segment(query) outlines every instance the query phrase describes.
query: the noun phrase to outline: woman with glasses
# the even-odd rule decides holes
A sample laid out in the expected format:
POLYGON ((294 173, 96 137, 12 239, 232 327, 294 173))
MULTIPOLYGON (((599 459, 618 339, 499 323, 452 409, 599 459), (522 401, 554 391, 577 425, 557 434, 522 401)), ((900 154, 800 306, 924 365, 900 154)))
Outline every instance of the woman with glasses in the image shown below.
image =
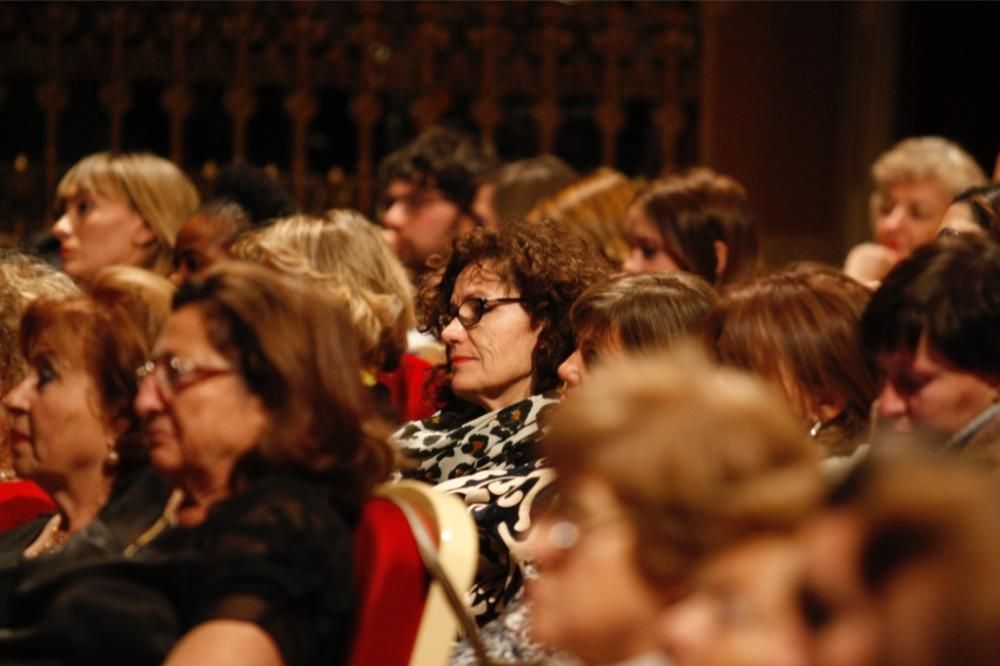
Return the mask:
MULTIPOLYGON (((371 488, 389 475, 393 453, 373 421, 360 380, 357 347, 346 313, 314 291, 265 268, 247 264, 221 264, 187 281, 174 298, 173 309, 148 359, 135 373, 141 383, 134 407, 142 418, 151 464, 179 490, 179 501, 114 559, 56 589, 39 626, 48 640, 34 642, 34 655, 97 664, 101 655, 127 655, 129 663, 278 665, 342 663, 354 626, 352 527, 371 488)), ((39 581, 22 589, 46 587, 39 581)))
POLYGON ((510 547, 524 537, 531 521, 528 515, 533 498, 552 479, 536 449, 548 413, 558 402, 558 366, 575 347, 568 316, 569 307, 586 287, 606 276, 609 268, 599 251, 564 226, 551 222, 506 224, 497 232, 478 230, 455 241, 451 254, 421 285, 423 328, 440 338, 447 350, 447 363, 438 370, 443 378, 440 398, 445 407, 428 419, 409 423, 393 436, 412 465, 403 475, 436 484, 440 490, 459 494, 466 502, 480 530, 480 568, 469 600, 480 623, 502 612, 521 587, 524 572, 511 556, 510 547))
POLYGON ((166 279, 133 267, 115 267, 102 270, 90 284, 87 294, 60 297, 47 295, 34 300, 25 311, 20 326, 20 347, 28 370, 19 383, 10 388, 2 400, 10 423, 9 439, 15 472, 22 478, 33 480, 54 499, 57 511, 0 535, 1 566, 14 567, 24 558, 34 558, 54 551, 101 516, 103 508, 124 495, 145 468, 146 456, 141 443, 141 425, 131 406, 137 388, 133 372, 135 365, 147 356, 163 321, 167 318, 173 287, 166 279))

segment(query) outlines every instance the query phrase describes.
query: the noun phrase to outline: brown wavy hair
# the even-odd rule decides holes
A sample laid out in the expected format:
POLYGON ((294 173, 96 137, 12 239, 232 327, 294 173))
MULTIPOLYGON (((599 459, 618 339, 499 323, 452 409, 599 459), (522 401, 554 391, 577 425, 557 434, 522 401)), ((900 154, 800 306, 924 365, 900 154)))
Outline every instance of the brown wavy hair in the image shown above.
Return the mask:
POLYGON ((346 310, 315 289, 260 265, 225 261, 190 279, 179 290, 174 301, 174 310, 193 304, 202 314, 212 345, 232 362, 251 391, 258 396, 272 418, 252 453, 241 461, 233 482, 260 476, 278 468, 299 476, 322 476, 342 507, 354 513, 376 484, 388 478, 395 459, 386 439, 386 428, 374 418, 367 391, 362 385, 359 346, 346 310))
MULTIPOLYGON (((467 267, 488 265, 507 285, 518 291, 523 301, 521 305, 529 315, 533 326, 542 326, 533 354, 532 394, 545 392, 558 387, 557 368, 576 347, 569 316, 571 305, 587 287, 607 277, 612 266, 595 247, 561 223, 550 221, 517 222, 505 225, 498 232, 479 229, 454 241, 449 258, 431 258, 433 271, 424 276, 419 291, 421 330, 440 338, 444 326, 442 322, 452 309, 450 300, 457 278, 467 267)), ((450 391, 450 367, 446 364, 437 368, 428 386, 440 386, 439 398, 443 404, 454 405, 457 399, 450 391)))

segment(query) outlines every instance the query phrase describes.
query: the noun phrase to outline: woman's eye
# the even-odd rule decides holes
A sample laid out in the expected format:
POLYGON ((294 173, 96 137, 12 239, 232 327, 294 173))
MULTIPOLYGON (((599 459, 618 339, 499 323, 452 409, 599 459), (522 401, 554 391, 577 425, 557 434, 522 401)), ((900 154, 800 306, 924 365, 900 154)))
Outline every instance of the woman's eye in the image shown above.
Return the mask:
POLYGON ((77 215, 82 216, 88 213, 93 207, 92 202, 86 199, 80 199, 75 202, 73 208, 77 215))
POLYGON ((54 380, 58 379, 59 375, 51 365, 47 363, 42 363, 37 367, 38 381, 37 383, 38 387, 42 387, 54 380))

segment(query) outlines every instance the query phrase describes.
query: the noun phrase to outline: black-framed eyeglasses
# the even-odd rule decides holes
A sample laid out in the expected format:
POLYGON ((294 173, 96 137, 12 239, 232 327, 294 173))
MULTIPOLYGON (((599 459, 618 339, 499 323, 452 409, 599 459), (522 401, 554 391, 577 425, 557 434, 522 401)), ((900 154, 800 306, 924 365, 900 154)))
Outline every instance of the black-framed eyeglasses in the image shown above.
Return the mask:
POLYGON ((217 368, 202 366, 190 360, 172 356, 166 356, 155 360, 149 360, 134 371, 137 383, 141 384, 147 377, 152 376, 162 394, 166 397, 172 397, 189 387, 217 376, 234 373, 236 369, 231 367, 217 368))
POLYGON ((520 303, 524 300, 519 297, 506 297, 496 298, 470 297, 462 301, 457 308, 451 309, 441 316, 439 323, 442 330, 448 326, 453 319, 457 318, 464 328, 470 329, 477 325, 485 314, 497 306, 512 303, 520 303))

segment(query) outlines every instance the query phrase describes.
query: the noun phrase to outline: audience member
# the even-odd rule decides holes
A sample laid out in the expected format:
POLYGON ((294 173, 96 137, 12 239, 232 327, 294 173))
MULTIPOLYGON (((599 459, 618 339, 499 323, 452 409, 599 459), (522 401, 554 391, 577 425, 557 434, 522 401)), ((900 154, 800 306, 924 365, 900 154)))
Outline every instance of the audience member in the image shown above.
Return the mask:
POLYGON ((918 429, 947 440, 944 449, 983 461, 994 467, 1000 464, 1000 350, 996 343, 1000 322, 1000 248, 982 236, 963 235, 941 239, 920 248, 893 269, 871 299, 861 319, 861 332, 866 349, 875 359, 885 379, 878 397, 878 413, 899 431, 918 429))
POLYGON ((166 317, 173 288, 166 279, 133 267, 118 266, 105 268, 93 278, 89 294, 62 298, 40 297, 27 306, 20 328, 21 351, 28 367, 25 376, 3 396, 3 404, 9 414, 13 465, 19 476, 37 482, 54 499, 57 511, 4 533, 0 541, 4 567, 16 564, 22 556, 33 558, 58 548, 97 518, 109 501, 122 495, 141 473, 147 456, 140 437, 140 423, 131 406, 137 389, 133 370, 147 357, 160 326, 166 317))
POLYGON ((567 313, 572 303, 589 285, 607 276, 608 267, 594 248, 558 223, 524 223, 505 224, 498 232, 477 231, 455 240, 448 261, 424 282, 420 295, 425 326, 447 345, 448 362, 438 370, 445 377, 440 394, 445 408, 427 420, 407 424, 393 436, 414 466, 403 474, 432 483, 443 491, 458 494, 468 505, 480 531, 480 568, 470 596, 471 608, 481 623, 493 618, 508 605, 522 584, 522 571, 508 550, 525 536, 530 524, 527 517, 533 497, 552 479, 535 447, 544 430, 547 415, 558 402, 558 366, 575 348, 567 313))
POLYGON ((652 657, 658 650, 657 626, 662 612, 689 594, 692 577, 702 559, 730 529, 727 505, 738 498, 741 485, 755 479, 781 479, 785 476, 816 475, 814 453, 801 436, 790 413, 759 382, 734 370, 715 368, 693 347, 660 357, 640 356, 600 368, 563 406, 542 446, 558 478, 559 494, 550 512, 534 527, 527 554, 537 563, 539 576, 531 581, 527 592, 535 613, 532 630, 538 641, 574 654, 587 664, 668 663, 652 657))
POLYGON ((871 405, 878 392, 875 367, 866 355, 859 331, 860 318, 871 295, 865 287, 837 270, 820 265, 807 263, 796 265, 786 270, 734 285, 725 290, 706 322, 706 342, 722 362, 750 371, 766 380, 782 395, 798 416, 804 430, 820 444, 822 456, 843 462, 849 461, 868 435, 871 405))
POLYGON ((180 169, 167 160, 148 153, 97 153, 84 158, 69 170, 58 185, 57 194, 58 218, 51 230, 60 243, 60 254, 63 270, 78 281, 87 282, 103 267, 120 264, 139 266, 166 276, 171 270, 172 252, 178 229, 198 207, 199 197, 197 190, 180 169))
POLYGON ((570 319, 577 345, 576 350, 559 366, 558 373, 566 391, 581 385, 596 362, 618 358, 628 352, 649 352, 670 347, 681 339, 701 336, 705 317, 717 299, 714 289, 699 277, 684 273, 622 274, 589 287, 575 302, 570 312, 570 319))
POLYGON ((424 389, 429 375, 430 363, 406 352, 407 331, 416 325, 412 288, 403 267, 373 225, 359 213, 343 209, 330 211, 325 219, 299 216, 285 218, 247 236, 233 248, 237 256, 262 263, 302 279, 327 293, 348 311, 361 347, 364 384, 373 390, 381 414, 394 423, 426 418, 435 411, 433 401, 424 389))
POLYGON ((973 187, 958 194, 946 211, 941 223, 938 233, 942 235, 961 233, 983 234, 1000 243, 1000 185, 973 187))
POLYGON ((630 179, 623 174, 610 168, 602 167, 573 182, 533 207, 527 215, 527 219, 535 221, 546 220, 557 220, 593 243, 615 267, 620 267, 627 253, 627 243, 625 239, 625 219, 629 203, 635 195, 635 187, 630 179))
POLYGON ((535 205, 568 186, 579 177, 575 170, 558 157, 546 154, 505 164, 484 176, 480 183, 473 206, 475 213, 487 229, 496 230, 504 223, 523 220, 535 205))
POLYGON ((222 169, 214 182, 214 196, 183 224, 178 233, 173 256, 174 265, 171 278, 177 285, 191 275, 216 263, 232 258, 231 247, 240 236, 251 229, 260 227, 272 220, 294 214, 296 206, 288 194, 263 171, 244 165, 234 165, 222 169))
MULTIPOLYGON (((126 559, 101 562, 55 586, 34 629, 49 639, 42 644, 47 656, 91 663, 126 654, 132 663, 217 664, 337 664, 346 657, 353 615, 351 528, 370 489, 389 474, 393 455, 367 409, 352 328, 345 314, 315 291, 263 268, 247 264, 221 264, 183 284, 150 359, 136 374, 142 381, 134 405, 144 422, 150 458, 155 468, 181 490, 183 498, 171 516, 158 522, 126 549, 126 559)), ((16 610, 23 615, 40 606, 37 598, 16 610)), ((30 577, 22 589, 34 590, 30 577)))
MULTIPOLYGON (((24 310, 36 298, 43 295, 51 297, 67 297, 78 293, 77 287, 66 275, 55 270, 42 260, 16 251, 0 251, 0 395, 4 394, 19 382, 26 372, 26 365, 20 351, 20 325, 24 310)), ((12 466, 10 444, 8 440, 9 416, 5 411, 0 417, 0 533, 12 528, 55 508, 50 497, 33 482, 17 478, 12 466)))
POLYGON ((852 249, 845 261, 844 272, 863 283, 879 282, 897 262, 908 257, 915 249, 934 240, 946 210, 954 197, 967 188, 986 184, 986 176, 975 160, 958 145, 942 137, 926 136, 905 139, 881 155, 872 166, 873 192, 870 198, 870 209, 875 242, 861 244, 852 249))
POLYGON ((908 458, 879 460, 873 465, 860 467, 831 493, 824 508, 806 527, 802 535, 806 567, 800 598, 803 613, 812 635, 809 663, 818 666, 855 666, 873 664, 889 666, 982 666, 995 664, 1000 648, 1000 635, 995 631, 1000 621, 1000 529, 997 488, 993 477, 981 470, 965 466, 959 460, 908 458))
POLYGON ((490 165, 474 138, 457 130, 435 127, 424 132, 409 144, 386 157, 379 167, 379 177, 384 189, 382 222, 387 240, 405 266, 417 277, 428 269, 427 260, 435 254, 446 255, 454 238, 468 233, 483 223, 473 213, 473 204, 479 179, 490 165))
POLYGON ((753 275, 760 267, 757 236, 745 192, 737 182, 702 167, 685 174, 674 175, 652 183, 638 194, 628 212, 627 233, 630 250, 623 267, 627 272, 682 271, 693 273, 717 286, 753 275))

